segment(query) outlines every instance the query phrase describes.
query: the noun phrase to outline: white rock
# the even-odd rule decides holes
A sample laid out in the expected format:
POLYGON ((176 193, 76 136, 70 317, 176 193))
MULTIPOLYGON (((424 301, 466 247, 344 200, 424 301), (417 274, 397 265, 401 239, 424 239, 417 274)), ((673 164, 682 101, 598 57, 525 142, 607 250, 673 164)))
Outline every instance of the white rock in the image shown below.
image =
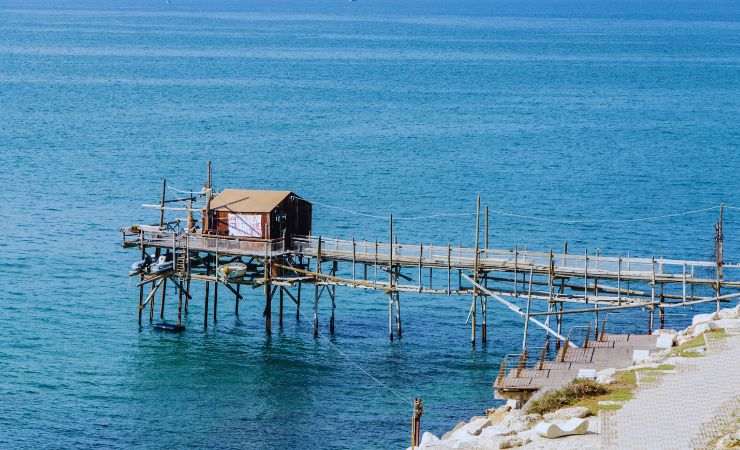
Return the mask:
POLYGON ((421 437, 420 446, 424 447, 429 445, 433 443, 438 443, 440 440, 437 436, 432 433, 428 432, 424 432, 421 437))
POLYGON ((633 352, 632 359, 634 364, 640 364, 648 361, 650 357, 649 351, 647 350, 633 350, 633 352))
POLYGON ((563 408, 551 413, 546 414, 543 416, 546 421, 553 422, 559 420, 568 420, 574 418, 582 418, 586 417, 591 414, 589 409, 585 407, 569 407, 567 408, 563 408))
POLYGON ((673 347, 674 343, 675 335, 662 334, 658 338, 656 342, 656 347, 660 349, 669 349, 673 347))
POLYGON ((525 445, 531 441, 530 439, 517 436, 511 436, 506 438, 499 442, 499 449, 506 449, 518 447, 525 445))
POLYGON ((508 416, 502 421, 501 425, 508 431, 516 433, 530 429, 543 418, 540 414, 521 414, 519 415, 512 415, 508 416))
POLYGON ((711 313, 709 314, 699 314, 695 315, 692 319, 692 326, 705 322, 718 319, 717 314, 715 313, 711 313))
POLYGON ((445 433, 441 438, 442 440, 446 440, 450 438, 458 431, 467 424, 466 423, 465 421, 461 421, 456 424, 453 428, 453 429, 445 433))
POLYGON ((474 417, 470 422, 458 430, 455 434, 455 437, 463 433, 466 433, 473 436, 478 436, 482 430, 490 425, 490 420, 486 417, 474 417))
POLYGON ((614 377, 616 373, 616 368, 608 368, 597 372, 596 381, 602 384, 609 384, 615 381, 614 377))
POLYGON ((693 328, 692 334, 693 338, 701 335, 708 331, 718 328, 716 324, 713 322, 704 322, 697 325, 693 328))
POLYGON ((728 308, 726 309, 721 309, 718 313, 718 318, 721 319, 734 319, 738 317, 738 312, 736 308, 728 308))
POLYGON ((546 422, 541 422, 535 427, 535 431, 541 436, 545 438, 552 439, 572 435, 580 435, 584 434, 588 431, 589 423, 586 419, 578 418, 574 418, 567 421, 550 423, 546 422))
POLYGON ((579 369, 576 376, 577 379, 588 379, 592 380, 596 379, 597 375, 597 373, 595 369, 579 369))
POLYGON ((659 330, 655 330, 655 334, 658 335, 670 335, 674 336, 678 334, 678 331, 671 329, 657 329, 659 330))

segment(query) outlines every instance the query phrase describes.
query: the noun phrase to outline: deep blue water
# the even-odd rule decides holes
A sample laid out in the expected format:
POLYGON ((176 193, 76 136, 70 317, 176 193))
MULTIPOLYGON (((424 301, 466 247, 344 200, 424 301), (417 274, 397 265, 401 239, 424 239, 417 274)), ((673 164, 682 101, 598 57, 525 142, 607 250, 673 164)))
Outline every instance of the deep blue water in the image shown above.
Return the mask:
MULTIPOLYGON (((519 318, 492 304, 490 344, 471 349, 465 319, 470 299, 403 295, 404 338, 388 344, 384 295, 338 289, 337 334, 329 344, 327 304, 322 305, 322 338, 312 339, 306 306, 300 323, 290 319, 269 338, 263 332, 261 296, 250 293, 236 319, 231 298, 221 297, 218 325, 202 330, 202 295, 197 290, 185 333, 175 336, 136 326, 136 289, 125 273, 135 255, 119 248, 119 226, 157 220, 139 205, 157 200, 161 176, 178 188, 200 188, 208 159, 213 160, 216 187, 288 188, 320 203, 381 216, 473 211, 477 192, 493 210, 560 220, 552 222, 492 214, 491 244, 557 250, 566 239, 574 253, 598 249, 602 252, 711 259, 714 211, 652 221, 602 223, 594 220, 656 216, 728 203, 739 207, 740 7, 736 1, 635 1, 415 2, 143 2, 25 2, 0 0, 0 447, 9 448, 209 448, 397 448, 407 446, 411 404, 397 397, 425 399, 424 429, 438 433, 494 404, 491 387, 502 354, 516 351, 521 338, 519 318)), ((473 244, 472 216, 399 221, 400 241, 473 244)), ((384 239, 387 222, 316 204, 313 229, 322 235, 384 239)), ((738 261, 740 211, 727 211, 726 258, 738 261)), ((614 316, 627 329, 644 331, 645 315, 614 316)), ((669 315, 670 326, 684 326, 688 314, 669 315)))

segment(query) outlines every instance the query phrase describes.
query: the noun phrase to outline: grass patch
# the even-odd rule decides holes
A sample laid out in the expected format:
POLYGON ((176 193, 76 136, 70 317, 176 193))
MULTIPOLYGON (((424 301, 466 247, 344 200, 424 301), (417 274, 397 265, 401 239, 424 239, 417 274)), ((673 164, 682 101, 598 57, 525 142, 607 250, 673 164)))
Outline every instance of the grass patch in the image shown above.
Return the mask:
POLYGON ((615 382, 608 385, 602 385, 591 380, 575 380, 563 388, 548 392, 538 399, 533 401, 528 408, 528 412, 543 414, 570 406, 583 406, 588 408, 593 415, 597 414, 601 411, 609 411, 618 410, 623 406, 619 403, 631 400, 637 387, 637 373, 639 370, 642 381, 654 381, 663 372, 675 369, 675 365, 665 364, 652 368, 643 368, 617 372, 615 376, 615 382), (599 404, 600 402, 620 402, 616 403, 599 404))
MULTIPOLYGON (((702 352, 696 351, 700 348, 705 347, 705 340, 704 335, 700 335, 676 347, 671 351, 670 356, 675 356, 689 358, 704 356, 702 352)), ((723 329, 709 330, 704 334, 709 334, 711 338, 721 339, 726 337, 726 331, 723 329)))
POLYGON ((528 410, 531 413, 545 414, 568 406, 574 405, 584 398, 591 398, 608 393, 607 387, 592 380, 586 380, 578 379, 571 382, 563 388, 557 389, 546 393, 540 398, 535 400, 529 405, 528 410))

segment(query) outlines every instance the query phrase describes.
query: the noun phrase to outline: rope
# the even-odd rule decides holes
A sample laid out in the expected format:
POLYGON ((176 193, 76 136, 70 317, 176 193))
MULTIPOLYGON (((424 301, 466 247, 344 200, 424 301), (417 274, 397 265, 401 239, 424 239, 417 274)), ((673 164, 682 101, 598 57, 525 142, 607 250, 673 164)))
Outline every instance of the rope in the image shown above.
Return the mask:
POLYGON ((568 220, 552 219, 544 217, 531 216, 512 213, 500 210, 488 210, 496 214, 518 218, 552 223, 569 224, 609 223, 625 223, 647 221, 663 219, 701 213, 721 208, 719 205, 705 208, 661 215, 636 218, 626 219, 592 219, 568 220))
MULTIPOLYGON (((387 215, 383 216, 370 214, 333 205, 331 205, 312 200, 311 203, 332 209, 338 210, 355 215, 372 218, 387 220, 390 217, 387 215)), ((419 220, 440 217, 451 217, 472 216, 476 213, 437 213, 437 214, 418 216, 404 216, 398 217, 394 216, 393 220, 419 220)))
MULTIPOLYGON (((545 217, 519 214, 497 209, 489 209, 489 212, 500 215, 522 219, 551 223, 568 224, 588 224, 611 223, 626 223, 658 220, 701 213, 719 209, 719 205, 710 207, 680 212, 660 215, 626 219, 588 219, 568 220, 556 219, 545 217)), ((419 220, 443 217, 453 217, 474 216, 476 213, 446 213, 442 212, 429 215, 415 216, 401 216, 392 218, 395 220, 419 220)), ((313 201, 314 204, 333 209, 360 216, 378 219, 387 220, 389 216, 384 216, 371 214, 338 206, 327 204, 321 202, 313 201)), ((735 207, 724 205, 726 208, 735 209, 740 209, 740 207, 735 207)))
MULTIPOLYGON (((357 363, 337 345, 328 338, 324 340, 351 365, 374 382, 379 386, 385 389, 389 392, 405 405, 412 403, 414 399, 399 392, 378 379, 357 363)), ((305 330, 303 331, 308 331, 308 324, 304 325, 304 322, 299 322, 299 326, 305 330)))
POLYGON ((349 363, 361 372, 367 376, 377 384, 390 392, 401 401, 402 401, 404 405, 408 405, 409 403, 413 403, 413 399, 411 397, 407 397, 403 395, 396 390, 382 382, 371 374, 361 366, 355 362, 335 344, 328 339, 326 340, 330 345, 333 348, 349 363))
POLYGON ((203 189, 200 191, 195 192, 197 191, 184 190, 176 188, 172 186, 168 185, 166 189, 171 190, 178 193, 185 194, 204 195, 205 194, 205 190, 203 189))

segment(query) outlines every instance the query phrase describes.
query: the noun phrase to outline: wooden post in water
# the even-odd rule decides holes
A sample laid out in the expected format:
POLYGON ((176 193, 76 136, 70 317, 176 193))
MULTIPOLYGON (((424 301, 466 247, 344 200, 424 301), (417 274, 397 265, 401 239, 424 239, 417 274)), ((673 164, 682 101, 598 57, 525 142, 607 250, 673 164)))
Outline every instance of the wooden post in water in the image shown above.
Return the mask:
POLYGON ((413 413, 411 423, 411 446, 412 450, 419 446, 421 442, 420 435, 421 437, 421 418, 423 414, 423 404, 422 399, 416 398, 414 401, 413 413))
MULTIPOLYGON (((209 292, 210 284, 207 280, 205 283, 204 312, 204 330, 207 329, 208 325, 209 301, 209 292)), ((210 273, 210 262, 208 262, 207 275, 210 273)))
POLYGON ((300 321, 300 312, 301 296, 301 292, 302 282, 298 281, 297 291, 296 300, 296 321, 300 321))
MULTIPOLYGON (((319 335, 318 308, 319 299, 320 295, 319 284, 319 278, 316 278, 314 284, 314 297, 313 320, 313 335, 316 339, 319 335)), ((321 261, 322 239, 319 235, 317 247, 316 268, 316 273, 319 274, 321 273, 321 261)))
POLYGON ((280 285, 279 290, 279 327, 282 328, 283 326, 283 321, 284 299, 284 287, 280 285))
POLYGON ((524 329, 522 347, 523 354, 526 354, 527 350, 528 330, 529 320, 530 314, 532 286, 533 272, 533 267, 530 267, 529 277, 528 292, 526 309, 524 329))
POLYGON ((235 303, 235 314, 238 318, 239 314, 240 292, 240 288, 241 284, 237 282, 236 286, 235 303))
MULTIPOLYGON (((178 293, 178 303, 177 324, 179 326, 181 326, 182 322, 182 312, 183 296, 183 292, 182 285, 181 283, 179 288, 176 285, 176 289, 178 293)), ((182 283, 182 279, 181 282, 182 283)))
POLYGON ((723 270, 724 260, 723 256, 724 250, 724 235, 723 230, 724 204, 721 203, 718 221, 715 227, 715 247, 716 277, 715 287, 716 301, 716 312, 718 313, 720 309, 721 283, 723 275, 723 270))
MULTIPOLYGON (((331 300, 331 305, 330 328, 330 334, 334 336, 335 330, 335 321, 336 299, 336 285, 331 285, 329 289, 331 300)), ((332 266, 331 275, 336 277, 337 265, 337 261, 333 261, 332 266)))
POLYGON ((166 276, 163 280, 161 295, 160 316, 160 320, 164 319, 165 308, 166 294, 167 284, 167 280, 166 276))
POLYGON ((219 288, 219 282, 215 280, 214 285, 214 291, 213 312, 213 322, 215 326, 217 319, 218 296, 219 288))
POLYGON ((394 273, 393 258, 393 217, 391 213, 389 217, 389 257, 388 274, 389 278, 388 305, 388 328, 389 338, 391 342, 394 340, 393 329, 393 324, 394 288, 393 277, 394 273))
MULTIPOLYGON (((139 295, 138 318, 138 322, 140 327, 142 324, 142 312, 144 305, 143 306, 144 294, 144 287, 143 283, 141 283, 144 279, 144 275, 142 271, 139 276, 140 285, 139 288, 139 295)), ((143 241, 143 233, 144 232, 140 231, 140 239, 141 255, 141 259, 144 260, 146 256, 146 250, 143 241)))
POLYGON ((272 268, 269 252, 268 245, 266 242, 265 247, 264 272, 263 279, 265 298, 265 308, 264 312, 265 328, 266 333, 271 334, 271 323, 272 313, 271 309, 272 297, 272 291, 270 279, 271 279, 271 266, 272 268))
POLYGON ((476 341, 477 315, 478 290, 477 286, 479 275, 479 267, 480 245, 479 241, 480 237, 480 195, 478 195, 476 201, 475 249, 474 262, 474 272, 473 277, 475 282, 472 294, 473 295, 471 309, 472 307, 471 326, 471 343, 474 347, 476 341))

